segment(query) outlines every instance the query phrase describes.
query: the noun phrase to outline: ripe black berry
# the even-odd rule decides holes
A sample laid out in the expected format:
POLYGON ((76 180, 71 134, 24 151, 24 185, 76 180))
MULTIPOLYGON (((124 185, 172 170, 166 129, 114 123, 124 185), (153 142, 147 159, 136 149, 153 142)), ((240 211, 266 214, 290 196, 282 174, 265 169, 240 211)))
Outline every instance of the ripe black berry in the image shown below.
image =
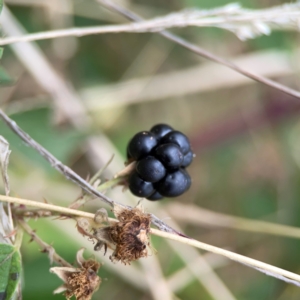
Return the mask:
POLYGON ((155 191, 152 183, 142 180, 136 172, 135 172, 133 173, 132 173, 129 179, 129 188, 131 192, 135 195, 139 197, 148 197, 154 193, 155 191))
POLYGON ((157 192, 155 192, 149 197, 146 198, 149 200, 150 200, 154 201, 162 199, 163 197, 160 193, 156 191, 157 192))
POLYGON ((157 141, 153 133, 147 131, 143 131, 138 133, 133 137, 129 143, 128 148, 128 154, 130 158, 133 158, 137 160, 142 158, 148 155, 151 151, 157 144, 157 141))
POLYGON ((157 147, 154 152, 155 157, 161 161, 166 168, 170 169, 179 168, 183 161, 183 157, 184 157, 178 145, 169 143, 167 144, 163 144, 157 147))
POLYGON ((193 159, 194 154, 193 153, 191 150, 184 156, 181 166, 184 167, 186 167, 190 165, 193 159))
POLYGON ((162 179, 166 174, 166 170, 164 166, 159 160, 152 156, 148 156, 138 161, 136 166, 136 170, 141 178, 146 181, 151 182, 156 182, 162 179))
POLYGON ((187 172, 181 169, 179 169, 179 170, 171 172, 170 173, 166 175, 166 177, 157 184, 157 191, 162 195, 166 197, 175 197, 180 195, 183 193, 190 187, 191 181, 190 177, 187 172))
POLYGON ((160 142, 162 144, 170 143, 174 143, 178 145, 184 155, 187 154, 190 149, 190 144, 188 138, 182 133, 178 131, 171 131, 162 138, 160 142))
POLYGON ((135 169, 129 177, 128 182, 129 188, 133 194, 139 197, 143 197, 149 200, 154 201, 167 197, 175 197, 180 195, 186 191, 191 186, 191 179, 185 168, 190 165, 193 159, 193 155, 188 138, 182 133, 165 124, 157 124, 148 131, 139 132, 131 139, 127 147, 127 156, 128 162, 137 161, 134 165, 135 169))
POLYGON ((158 124, 154 126, 149 130, 155 135, 155 136, 158 141, 168 133, 172 131, 174 129, 168 125, 164 124, 158 124))

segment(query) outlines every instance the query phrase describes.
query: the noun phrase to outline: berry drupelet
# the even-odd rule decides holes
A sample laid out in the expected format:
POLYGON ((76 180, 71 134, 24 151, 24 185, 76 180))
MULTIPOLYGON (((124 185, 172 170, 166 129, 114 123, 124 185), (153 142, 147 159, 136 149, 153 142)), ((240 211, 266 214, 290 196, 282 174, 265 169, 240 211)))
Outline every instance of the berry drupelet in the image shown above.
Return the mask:
POLYGON ((156 201, 166 197, 176 197, 188 190, 191 184, 191 179, 185 168, 191 164, 194 156, 188 138, 182 133, 173 129, 172 127, 166 124, 157 124, 148 131, 143 131, 136 134, 130 141, 127 148, 127 157, 129 161, 136 161, 136 165, 135 169, 129 178, 129 188, 132 193, 137 196, 146 198, 151 201, 156 201))
POLYGON ((136 166, 136 170, 139 175, 143 180, 151 182, 157 182, 163 178, 164 178, 166 174, 166 170, 164 166, 161 161, 160 161, 156 158, 152 156, 148 156, 138 161, 136 166))
POLYGON ((134 158, 132 159, 138 160, 148 155, 151 151, 157 144, 158 143, 156 138, 155 137, 152 133, 147 131, 143 131, 138 133, 133 137, 129 143, 128 147, 128 151, 127 151, 129 158, 134 158))

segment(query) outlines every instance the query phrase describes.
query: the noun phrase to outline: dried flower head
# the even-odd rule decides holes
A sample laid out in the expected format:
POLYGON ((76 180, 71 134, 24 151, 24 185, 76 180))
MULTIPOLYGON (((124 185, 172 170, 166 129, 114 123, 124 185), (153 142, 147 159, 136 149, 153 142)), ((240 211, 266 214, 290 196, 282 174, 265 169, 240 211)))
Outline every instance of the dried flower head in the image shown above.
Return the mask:
POLYGON ((64 281, 63 285, 54 291, 54 293, 58 293, 65 292, 66 299, 70 299, 73 295, 78 300, 89 300, 92 296, 95 291, 97 291, 101 282, 101 278, 97 274, 98 271, 101 265, 97 261, 90 259, 84 261, 83 254, 84 249, 80 249, 77 254, 77 260, 78 268, 64 267, 54 267, 49 270, 54 273, 64 281))
POLYGON ((130 264, 130 262, 138 259, 142 257, 147 257, 148 253, 148 249, 147 249, 150 244, 149 239, 149 233, 150 229, 151 217, 149 214, 145 214, 142 209, 138 207, 131 209, 126 209, 114 206, 114 212, 119 221, 116 223, 111 225, 109 229, 109 233, 111 240, 115 243, 116 247, 113 253, 109 258, 113 261, 120 261, 125 264, 130 264))
POLYGON ((77 218, 77 228, 80 233, 90 238, 91 240, 96 241, 94 248, 95 251, 100 251, 104 246, 104 255, 109 247, 113 252, 110 258, 113 262, 121 261, 122 263, 127 264, 142 257, 148 257, 148 247, 150 246, 149 237, 151 218, 150 214, 144 213, 142 207, 138 206, 132 209, 128 209, 115 204, 113 211, 119 222, 108 219, 107 212, 102 209, 97 211, 95 215, 94 220, 82 218, 77 218), (110 225, 103 225, 104 222, 110 225))

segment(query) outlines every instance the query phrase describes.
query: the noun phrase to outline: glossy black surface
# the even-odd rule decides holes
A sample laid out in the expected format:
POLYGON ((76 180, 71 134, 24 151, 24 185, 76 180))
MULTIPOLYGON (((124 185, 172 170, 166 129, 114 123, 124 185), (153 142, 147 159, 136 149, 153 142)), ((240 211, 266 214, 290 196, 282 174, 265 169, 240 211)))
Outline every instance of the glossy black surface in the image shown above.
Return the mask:
POLYGON ((186 167, 190 165, 193 159, 194 154, 193 153, 191 150, 184 156, 181 166, 184 167, 186 167))
POLYGON ((166 197, 174 197, 178 196, 182 194, 190 187, 191 181, 190 177, 187 172, 181 169, 178 170, 173 172, 168 173, 165 178, 160 181, 157 185, 157 191, 162 195, 166 197))
POLYGON ((156 182, 162 179, 166 174, 166 170, 163 164, 159 160, 152 156, 148 156, 138 161, 136 166, 136 170, 142 179, 146 181, 152 182, 156 182))
POLYGON ((131 192, 135 195, 139 197, 144 197, 144 198, 148 197, 154 193, 155 191, 152 183, 151 182, 147 182, 143 180, 139 177, 138 173, 135 172, 130 176, 129 181, 129 188, 131 192))
POLYGON ((149 130, 155 135, 155 136, 158 141, 164 136, 168 133, 172 131, 173 129, 172 127, 166 124, 158 124, 154 126, 149 130))
POLYGON ((178 145, 169 143, 167 144, 163 144, 157 147, 154 152, 155 157, 160 160, 165 167, 169 169, 173 169, 178 168, 180 167, 183 161, 184 156, 178 145))
POLYGON ((170 143, 174 143, 178 145, 184 155, 187 154, 190 149, 190 144, 188 138, 182 133, 178 131, 171 131, 162 138, 160 142, 162 144, 170 143))
POLYGON ((129 156, 128 158, 132 158, 137 160, 142 158, 148 155, 151 151, 157 144, 157 141, 153 133, 147 131, 143 131, 138 133, 133 137, 129 143, 127 152, 129 156))

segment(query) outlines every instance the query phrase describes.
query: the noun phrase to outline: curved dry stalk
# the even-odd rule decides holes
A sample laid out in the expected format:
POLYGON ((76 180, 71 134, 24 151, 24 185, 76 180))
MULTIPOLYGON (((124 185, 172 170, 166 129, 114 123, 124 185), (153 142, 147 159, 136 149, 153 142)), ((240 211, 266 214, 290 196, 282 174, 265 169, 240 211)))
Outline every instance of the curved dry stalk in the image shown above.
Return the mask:
POLYGON ((300 275, 282 269, 262 262, 242 255, 207 244, 200 242, 196 240, 178 236, 158 230, 151 228, 150 233, 158 236, 174 240, 191 246, 223 256, 257 270, 268 275, 282 280, 300 287, 300 275))
MULTIPOLYGON (((210 60, 225 66, 239 73, 256 81, 264 84, 268 86, 272 87, 296 98, 300 98, 300 92, 276 82, 265 77, 253 73, 241 68, 230 61, 225 59, 210 52, 198 46, 183 39, 176 35, 164 30, 157 33, 162 36, 178 44, 196 54, 210 60)), ((98 3, 111 10, 117 13, 134 22, 140 22, 144 20, 141 17, 129 10, 109 0, 97 0, 98 3)))
POLYGON ((201 10, 191 9, 169 14, 164 16, 142 21, 138 23, 130 24, 95 26, 80 28, 73 28, 54 30, 35 33, 22 36, 15 36, 0 39, 0 46, 21 42, 28 42, 47 39, 51 39, 71 36, 80 37, 88 35, 113 33, 136 32, 154 32, 172 28, 193 26, 202 27, 217 27, 222 29, 229 30, 236 34, 240 39, 244 40, 248 38, 253 38, 262 34, 269 35, 273 29, 287 30, 288 29, 298 31, 299 29, 297 21, 300 17, 299 3, 295 3, 264 9, 253 10, 247 9, 242 9, 239 4, 234 3, 218 8, 207 10, 201 10))
MULTIPOLYGON (((46 210, 54 211, 60 213, 65 216, 77 216, 89 218, 94 218, 94 214, 69 208, 59 206, 51 204, 34 201, 26 199, 11 197, 0 195, 0 201, 28 206, 39 208, 46 210)), ((111 222, 115 221, 115 219, 108 218, 111 222)))
MULTIPOLYGON (((185 244, 223 256, 257 270, 261 272, 279 279, 295 285, 300 286, 300 275, 282 269, 236 253, 204 243, 198 241, 184 236, 179 236, 179 235, 166 232, 151 228, 150 233, 155 235, 177 241, 185 244)), ((60 212, 64 214, 89 218, 94 218, 94 214, 80 211, 68 208, 58 206, 50 204, 42 203, 30 200, 11 197, 0 195, 0 200, 5 202, 23 204, 23 205, 32 206, 55 211, 60 212)), ((118 220, 109 217, 109 221, 114 222, 118 220)))
MULTIPOLYGON (((103 27, 75 28, 44 32, 17 37, 10 37, 0 40, 0 45, 5 45, 20 42, 24 42, 69 36, 81 36, 91 34, 126 32, 137 32, 158 31, 160 35, 184 47, 198 55, 202 56, 210 60, 228 67, 245 76, 274 88, 294 97, 300 98, 300 92, 257 74, 248 71, 236 65, 232 62, 209 52, 167 31, 161 31, 165 28, 171 27, 171 25, 167 25, 156 20, 146 22, 141 18, 135 14, 108 0, 96 0, 101 4, 133 21, 138 22, 133 24, 102 26, 103 27)), ((251 13, 248 18, 252 23, 252 29, 253 33, 247 28, 242 27, 240 31, 239 28, 234 22, 238 23, 245 20, 238 17, 233 18, 233 26, 227 25, 228 20, 226 19, 224 25, 221 21, 220 27, 236 32, 239 37, 249 37, 259 33, 267 34, 269 32, 263 22, 253 21, 253 16, 251 13)), ((295 19, 299 18, 297 12, 291 10, 291 24, 296 24, 295 19)), ((274 11, 270 15, 270 24, 274 23, 274 11)), ((185 21, 187 25, 196 25, 198 22, 192 21, 191 23, 185 21)), ((216 27, 220 22, 219 20, 215 21, 211 21, 216 27)), ((183 26, 182 22, 179 22, 176 26, 183 26)), ((276 16, 278 17, 278 12, 276 12, 276 16)), ((263 13, 264 17, 265 19, 265 13, 263 13)))

